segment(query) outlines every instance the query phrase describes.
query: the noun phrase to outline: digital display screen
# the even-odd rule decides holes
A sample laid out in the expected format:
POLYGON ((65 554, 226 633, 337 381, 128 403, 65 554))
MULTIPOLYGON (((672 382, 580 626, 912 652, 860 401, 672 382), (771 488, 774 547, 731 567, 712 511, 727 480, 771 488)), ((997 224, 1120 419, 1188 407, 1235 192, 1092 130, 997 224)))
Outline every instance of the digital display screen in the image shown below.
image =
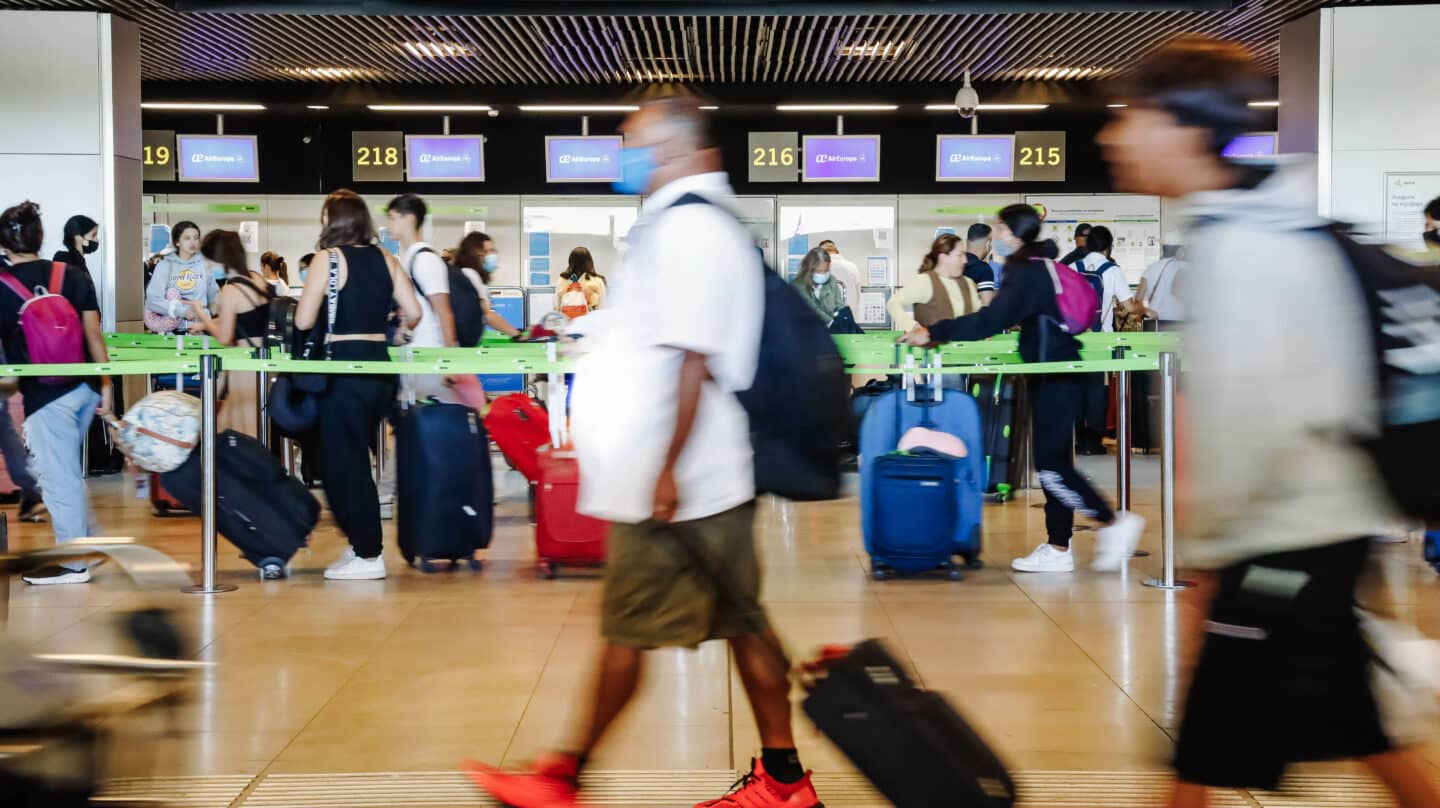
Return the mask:
POLYGON ((1273 133, 1257 133, 1240 135, 1231 141, 1222 152, 1225 158, 1253 158, 1275 156, 1277 149, 1277 135, 1273 133))
POLYGON ((601 183, 616 182, 621 178, 620 159, 622 136, 547 136, 545 140, 547 182, 590 182, 601 183))
POLYGON ((406 163, 408 180, 412 182, 435 181, 485 181, 483 137, 479 135, 462 135, 458 136, 406 136, 406 163))
POLYGON ((259 182, 257 149, 257 140, 254 136, 190 135, 178 135, 176 139, 177 163, 179 181, 187 182, 259 182))
POLYGON ((939 135, 937 141, 936 181, 1010 181, 1014 179, 1014 135, 976 136, 954 135, 939 135))
POLYGON ((880 135, 862 135, 858 136, 804 136, 803 141, 803 182, 878 182, 880 178, 880 135))

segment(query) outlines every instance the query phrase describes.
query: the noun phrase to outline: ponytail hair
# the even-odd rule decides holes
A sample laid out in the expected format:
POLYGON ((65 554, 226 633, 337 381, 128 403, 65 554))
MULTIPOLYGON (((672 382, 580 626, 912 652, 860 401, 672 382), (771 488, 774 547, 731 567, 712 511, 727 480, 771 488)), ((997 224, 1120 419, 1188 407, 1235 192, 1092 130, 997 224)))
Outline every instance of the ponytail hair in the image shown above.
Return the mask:
POLYGON ((924 273, 933 271, 937 264, 939 256, 951 253, 963 241, 958 235, 950 233, 943 233, 935 238, 929 251, 922 261, 919 272, 924 273))
POLYGON ((1043 219, 1039 211, 1032 205, 1016 203, 999 210, 998 217, 1021 242, 1020 248, 1007 260, 1007 264, 1013 261, 1027 261, 1042 255, 1044 247, 1040 240, 1043 223, 1043 219))

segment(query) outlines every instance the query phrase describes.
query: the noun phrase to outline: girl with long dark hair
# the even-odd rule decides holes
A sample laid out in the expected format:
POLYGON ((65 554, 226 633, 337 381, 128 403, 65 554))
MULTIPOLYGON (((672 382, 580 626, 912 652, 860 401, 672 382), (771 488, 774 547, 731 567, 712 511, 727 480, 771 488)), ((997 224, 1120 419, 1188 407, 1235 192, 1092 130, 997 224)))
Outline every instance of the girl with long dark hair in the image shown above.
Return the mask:
MULTIPOLYGON (((1083 403, 1085 376, 1064 374, 1031 377, 1033 447, 1034 459, 1046 497, 1045 515, 1048 540, 1026 556, 1013 560, 1012 569, 1023 572, 1070 572, 1075 568, 1070 546, 1075 511, 1103 525, 1098 532, 1098 550, 1092 568, 1108 571, 1120 569, 1135 549, 1144 527, 1144 519, 1128 512, 1114 513, 1102 496, 1075 468, 1071 454, 1075 423, 1083 403)), ((927 345, 933 342, 982 340, 1019 324, 1019 351, 1025 362, 1078 361, 1080 342, 1062 328, 1053 272, 1072 271, 1040 257, 1045 246, 1040 237, 1043 220, 1033 205, 1015 204, 1002 209, 993 236, 994 252, 1006 260, 1002 283, 991 305, 973 314, 914 327, 903 339, 911 345, 927 345)))

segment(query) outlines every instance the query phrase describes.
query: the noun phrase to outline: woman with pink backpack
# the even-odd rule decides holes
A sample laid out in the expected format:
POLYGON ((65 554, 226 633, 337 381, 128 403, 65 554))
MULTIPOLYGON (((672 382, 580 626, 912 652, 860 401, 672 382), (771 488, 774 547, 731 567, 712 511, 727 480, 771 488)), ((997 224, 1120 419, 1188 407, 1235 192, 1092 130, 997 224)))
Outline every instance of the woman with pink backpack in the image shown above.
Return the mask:
MULTIPOLYGON (((913 328, 903 339, 913 345, 986 339, 1019 324, 1019 351, 1024 362, 1078 361, 1080 344, 1074 335, 1088 328, 1097 302, 1093 290, 1074 270, 1043 257, 1042 216, 1032 205, 1016 204, 1002 209, 992 237, 995 254, 1005 260, 1002 283, 991 305, 972 314, 913 328)), ((1012 560, 1012 569, 1022 572, 1071 572, 1075 568, 1070 546, 1075 511, 1101 524, 1093 569, 1111 571, 1120 569, 1133 553, 1143 532, 1144 519, 1129 512, 1114 513, 1104 498, 1075 468, 1071 453, 1074 425, 1083 402, 1085 377, 1065 374, 1030 377, 1034 461, 1047 499, 1045 508, 1047 540, 1026 556, 1012 560)))
MULTIPOLYGON (((0 246, 11 265, 0 271, 0 335, 7 362, 32 364, 105 363, 109 358, 103 339, 96 290, 88 272, 79 266, 39 258, 44 238, 39 206, 27 201, 0 213, 0 246)), ((82 447, 96 413, 108 413, 113 402, 110 377, 91 379, 76 376, 28 377, 19 379, 25 418, 23 429, 31 466, 52 521, 57 544, 99 534, 87 493, 81 459, 82 447)), ((22 576, 30 585, 87 583, 91 576, 85 562, 75 562, 22 576)))

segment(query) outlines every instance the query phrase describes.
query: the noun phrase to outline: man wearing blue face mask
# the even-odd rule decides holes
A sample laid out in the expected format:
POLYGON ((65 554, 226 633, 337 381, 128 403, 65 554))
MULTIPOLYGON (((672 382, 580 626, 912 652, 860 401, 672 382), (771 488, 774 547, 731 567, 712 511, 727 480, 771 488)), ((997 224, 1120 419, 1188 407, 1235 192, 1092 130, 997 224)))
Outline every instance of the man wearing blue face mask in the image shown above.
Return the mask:
POLYGON ((757 365, 763 306, 763 263, 751 238, 732 211, 736 201, 704 114, 693 100, 673 98, 649 102, 625 120, 621 193, 648 194, 603 308, 584 316, 586 354, 576 363, 571 421, 581 478, 579 512, 610 521, 602 612, 604 644, 586 723, 568 752, 543 756, 528 774, 511 775, 477 763, 466 764, 471 777, 500 803, 521 808, 561 808, 578 804, 578 777, 592 751, 635 693, 647 649, 696 646, 710 639, 727 639, 759 728, 763 754, 729 794, 700 805, 715 808, 818 808, 819 800, 794 748, 786 661, 759 600, 760 573, 754 538, 755 490, 748 417, 734 393, 752 387, 757 365), (645 390, 645 405, 636 406, 636 390, 645 390))

